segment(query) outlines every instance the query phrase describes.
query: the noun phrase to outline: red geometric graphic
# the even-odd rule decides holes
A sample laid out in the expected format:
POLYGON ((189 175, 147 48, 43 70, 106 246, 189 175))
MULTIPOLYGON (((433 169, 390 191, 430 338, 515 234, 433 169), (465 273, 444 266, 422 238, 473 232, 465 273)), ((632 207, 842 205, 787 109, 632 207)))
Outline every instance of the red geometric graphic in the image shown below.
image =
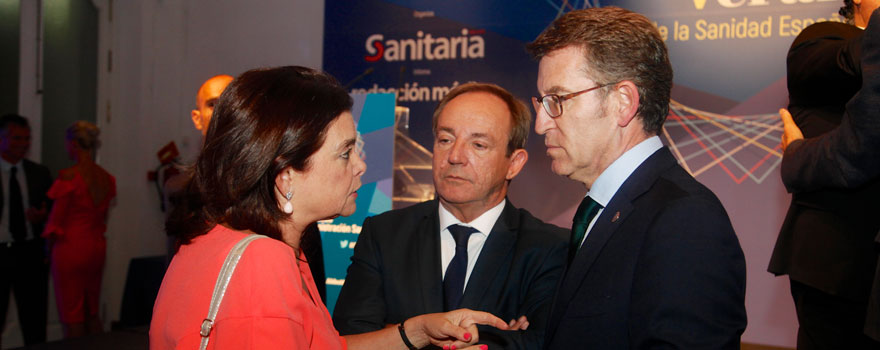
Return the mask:
POLYGON ((782 122, 777 114, 768 114, 737 116, 726 116, 698 110, 683 105, 673 100, 670 104, 670 112, 662 132, 663 141, 667 144, 679 162, 692 176, 697 177, 707 172, 720 170, 727 174, 736 184, 740 184, 748 178, 757 183, 761 183, 780 165, 782 156, 781 147, 782 122))

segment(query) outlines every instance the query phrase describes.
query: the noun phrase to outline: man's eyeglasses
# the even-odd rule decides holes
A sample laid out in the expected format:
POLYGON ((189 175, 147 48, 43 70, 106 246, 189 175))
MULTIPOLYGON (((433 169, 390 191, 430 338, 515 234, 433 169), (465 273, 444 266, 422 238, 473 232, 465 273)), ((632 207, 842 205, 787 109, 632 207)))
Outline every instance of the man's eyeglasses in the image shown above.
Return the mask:
POLYGON ((541 105, 551 118, 559 117, 563 112, 562 103, 565 101, 586 93, 609 85, 615 84, 617 83, 601 84, 594 87, 579 91, 563 95, 551 94, 545 95, 539 98, 537 97, 532 97, 532 101, 536 114, 540 112, 541 105))

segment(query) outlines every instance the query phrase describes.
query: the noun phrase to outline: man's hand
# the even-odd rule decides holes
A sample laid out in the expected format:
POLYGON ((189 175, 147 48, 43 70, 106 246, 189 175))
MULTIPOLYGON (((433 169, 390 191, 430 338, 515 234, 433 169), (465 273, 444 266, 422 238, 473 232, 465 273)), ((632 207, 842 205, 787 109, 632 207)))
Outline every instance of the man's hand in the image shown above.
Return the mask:
POLYGON ((451 312, 420 315, 407 320, 405 327, 408 337, 418 348, 430 344, 447 349, 461 349, 466 346, 473 346, 479 340, 476 324, 488 325, 503 330, 508 330, 508 325, 502 320, 489 313, 464 309, 458 309, 451 312))
POLYGON ((783 132, 781 142, 783 153, 790 143, 796 140, 804 139, 804 137, 801 131, 795 123, 790 113, 787 109, 783 108, 778 111, 783 122, 783 132))
POLYGON ((529 323, 525 315, 524 315, 519 317, 519 318, 514 320, 512 319, 508 324, 509 329, 508 330, 512 331, 525 330, 529 327, 529 323))
POLYGON ((46 221, 47 217, 47 210, 46 203, 42 203, 41 207, 39 209, 32 207, 27 208, 25 212, 26 218, 30 223, 38 224, 46 221))

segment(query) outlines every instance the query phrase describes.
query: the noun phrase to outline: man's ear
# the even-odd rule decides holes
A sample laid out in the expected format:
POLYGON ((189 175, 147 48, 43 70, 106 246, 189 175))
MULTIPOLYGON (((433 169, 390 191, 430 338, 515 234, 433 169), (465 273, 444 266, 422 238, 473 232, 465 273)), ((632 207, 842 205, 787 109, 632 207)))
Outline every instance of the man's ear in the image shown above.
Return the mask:
POLYGON ((615 104, 612 111, 617 119, 618 126, 625 127, 635 118, 640 102, 640 98, 637 86, 632 81, 625 80, 616 84, 612 93, 615 98, 615 104))
POLYGON ((195 109, 191 111, 191 117, 193 122, 196 129, 201 131, 202 130, 201 119, 200 111, 196 109, 195 109))
POLYGON ((522 169, 526 163, 528 159, 528 152, 524 149, 515 149, 509 157, 509 161, 508 170, 506 176, 506 180, 512 180, 522 169))

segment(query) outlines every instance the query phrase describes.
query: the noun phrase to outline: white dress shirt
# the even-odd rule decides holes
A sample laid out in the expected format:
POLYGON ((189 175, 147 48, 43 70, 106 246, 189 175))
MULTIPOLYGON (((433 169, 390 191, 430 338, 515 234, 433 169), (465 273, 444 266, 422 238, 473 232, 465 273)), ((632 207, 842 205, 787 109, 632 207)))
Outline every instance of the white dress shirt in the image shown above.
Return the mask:
POLYGON ((603 208, 594 216, 588 227, 583 239, 579 244, 582 245, 597 220, 621 186, 629 177, 644 161, 658 150, 662 148, 663 144, 658 136, 653 136, 641 142, 626 152, 617 159, 607 168, 602 172, 593 184, 587 194, 603 208))
MULTIPOLYGON (((3 192, 3 204, 2 213, 0 213, 0 243, 13 242, 12 234, 9 231, 9 213, 10 207, 9 192, 9 180, 12 166, 17 166, 16 175, 21 191, 21 195, 24 209, 27 210, 29 201, 26 177, 24 173, 23 163, 21 160, 16 164, 11 164, 1 157, 0 158, 0 182, 3 192)), ((30 239, 34 237, 33 230, 30 225, 25 218, 27 233, 26 239, 30 239)))
POLYGON ((462 223, 440 203, 439 208, 439 215, 442 277, 445 278, 445 273, 447 268, 455 254, 455 241, 452 235, 448 229, 449 226, 456 224, 475 228, 479 232, 472 233, 469 238, 467 251, 468 255, 467 267, 464 284, 466 291, 466 286, 477 259, 491 231, 502 212, 507 199, 505 199, 469 223, 462 223))

